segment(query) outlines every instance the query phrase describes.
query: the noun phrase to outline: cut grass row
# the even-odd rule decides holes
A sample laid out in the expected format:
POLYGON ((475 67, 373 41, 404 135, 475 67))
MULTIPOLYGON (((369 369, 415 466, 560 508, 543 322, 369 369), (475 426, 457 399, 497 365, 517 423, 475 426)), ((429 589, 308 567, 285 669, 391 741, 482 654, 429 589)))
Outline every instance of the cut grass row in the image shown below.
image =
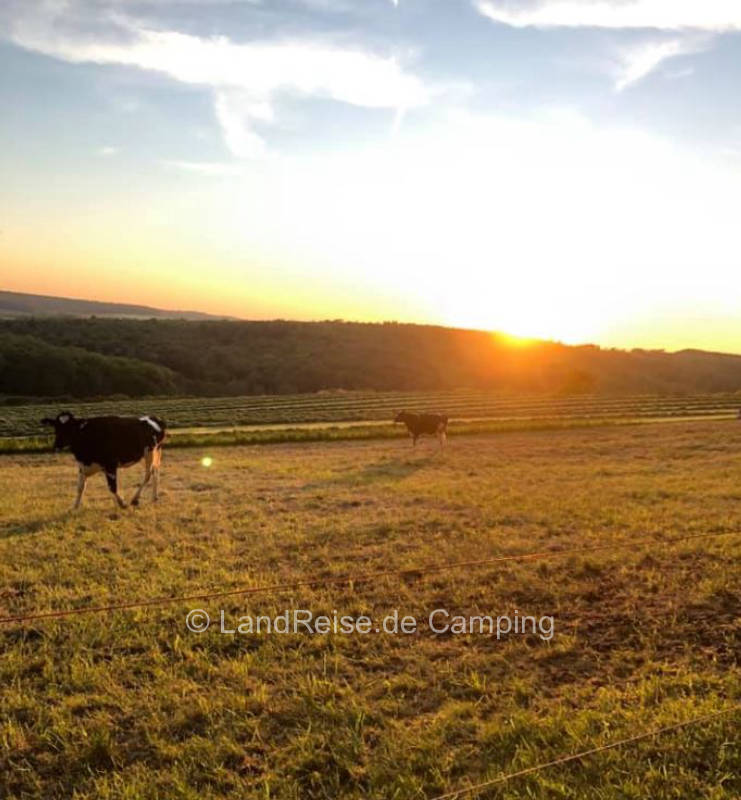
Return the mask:
POLYGON ((165 418, 170 428, 219 428, 255 425, 362 422, 389 420, 396 409, 441 412, 453 418, 523 419, 584 418, 698 416, 726 415, 736 413, 740 400, 736 394, 702 395, 687 397, 640 396, 622 397, 588 396, 571 397, 553 396, 513 396, 469 390, 465 391, 403 393, 322 393, 310 395, 213 398, 147 398, 136 400, 114 400, 91 403, 56 404, 51 402, 25 406, 6 406, 0 409, 0 437, 30 436, 39 435, 39 418, 59 412, 62 405, 80 416, 153 413, 165 418))
MULTIPOLYGON (((283 425, 221 428, 210 430, 206 428, 177 428, 168 432, 167 447, 183 448, 264 445, 288 443, 396 439, 406 438, 408 434, 405 427, 382 423, 364 422, 366 423, 283 425)), ((448 427, 448 436, 503 433, 513 431, 543 431, 675 422, 711 419, 707 414, 694 417, 682 416, 589 417, 526 419, 484 419, 453 422, 448 427)), ((24 436, 20 437, 0 437, 0 455, 52 452, 53 436, 24 436)), ((718 420, 732 420, 730 415, 711 417, 718 420)))

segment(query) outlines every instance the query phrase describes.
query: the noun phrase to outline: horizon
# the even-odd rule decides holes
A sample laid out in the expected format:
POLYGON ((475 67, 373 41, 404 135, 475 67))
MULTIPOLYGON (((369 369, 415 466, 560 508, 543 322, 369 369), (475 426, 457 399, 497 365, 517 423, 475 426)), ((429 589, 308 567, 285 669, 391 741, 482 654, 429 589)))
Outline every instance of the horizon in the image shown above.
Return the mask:
POLYGON ((12 1, 0 8, 0 99, 19 112, 0 119, 0 196, 8 210, 0 225, 0 272, 9 291, 94 299, 247 318, 386 320, 501 332, 512 336, 620 348, 741 352, 740 287, 735 213, 741 194, 741 113, 735 110, 741 8, 724 0, 693 8, 649 0, 573 4, 555 0, 453 2, 308 0, 191 3, 173 0, 68 0, 33 4, 12 1))
MULTIPOLYGON (((621 350, 627 352, 642 350, 646 352, 660 352, 669 354, 694 351, 715 355, 741 356, 741 352, 715 350, 693 347, 685 347, 672 350, 659 347, 622 347, 618 345, 605 345, 591 341, 565 342, 559 339, 519 336, 506 331, 458 325, 449 325, 432 322, 422 322, 390 319, 378 320, 371 320, 340 318, 297 318, 275 317, 252 318, 221 315, 196 308, 166 308, 118 300, 112 301, 103 301, 85 297, 65 297, 33 293, 13 292, 0 287, 0 293, 5 292, 57 300, 90 303, 101 303, 137 307, 169 314, 203 314, 214 319, 210 321, 250 323, 255 322, 316 323, 332 322, 363 325, 407 325, 425 327, 439 327, 445 329, 486 333, 508 340, 508 344, 518 348, 536 344, 553 344, 571 347, 595 347, 605 350, 621 350)), ((52 317, 58 315, 51 313, 36 314, 28 312, 20 312, 17 317, 52 317)), ((100 319, 137 319, 131 315, 103 314, 100 319)), ((60 312, 59 316, 85 319, 98 316, 92 313, 90 316, 60 312)), ((0 320, 4 319, 0 311, 0 320)))

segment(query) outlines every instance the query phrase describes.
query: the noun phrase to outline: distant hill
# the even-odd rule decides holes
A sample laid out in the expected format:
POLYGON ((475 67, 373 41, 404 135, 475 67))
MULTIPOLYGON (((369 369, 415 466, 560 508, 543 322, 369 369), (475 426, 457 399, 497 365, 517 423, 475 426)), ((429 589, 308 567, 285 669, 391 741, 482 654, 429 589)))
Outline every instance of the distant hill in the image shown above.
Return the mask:
POLYGON ((148 394, 201 395, 288 394, 336 389, 359 390, 436 390, 478 388, 503 392, 565 394, 684 394, 741 391, 741 356, 687 350, 673 354, 660 351, 603 349, 594 345, 570 346, 542 340, 515 346, 507 336, 479 331, 394 323, 186 320, 20 316, 0 321, 0 395, 93 397, 114 394, 140 396, 148 394))
POLYGON ((21 293, 0 290, 0 318, 11 318, 26 316, 106 317, 140 319, 184 319, 188 320, 229 319, 228 317, 218 316, 195 311, 167 310, 147 306, 117 303, 111 303, 71 298, 21 293))

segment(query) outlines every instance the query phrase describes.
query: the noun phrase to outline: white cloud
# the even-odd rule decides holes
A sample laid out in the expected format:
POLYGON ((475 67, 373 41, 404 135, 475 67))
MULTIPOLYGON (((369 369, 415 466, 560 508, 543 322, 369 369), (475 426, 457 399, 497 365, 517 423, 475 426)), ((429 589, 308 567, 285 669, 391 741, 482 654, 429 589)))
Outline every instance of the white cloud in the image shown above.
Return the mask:
POLYGON ((242 94, 224 90, 216 91, 215 100, 215 112, 227 146, 234 155, 240 158, 256 158, 263 157, 266 153, 266 146, 264 140, 252 130, 251 125, 254 120, 272 121, 273 115, 271 106, 266 102, 255 101, 242 94))
POLYGON ((647 42, 624 49, 620 54, 616 74, 615 89, 621 91, 642 80, 667 61, 675 57, 697 52, 704 46, 699 40, 676 38, 668 40, 647 42))
POLYGON ((109 157, 115 155, 119 153, 119 148, 114 146, 101 146, 96 151, 96 155, 104 157, 109 157))
POLYGON ((475 7, 484 15, 497 22, 518 27, 536 26, 543 27, 655 28, 673 30, 692 29, 719 32, 741 30, 741 3, 736 0, 519 0, 475 0, 475 7))
POLYGON ((237 44, 224 37, 202 37, 171 31, 157 31, 141 27, 127 18, 116 15, 109 18, 112 25, 106 36, 65 33, 64 27, 56 25, 54 15, 21 18, 10 26, 10 39, 20 46, 71 62, 130 66, 163 74, 183 83, 209 87, 214 90, 215 112, 231 150, 239 157, 254 157, 264 153, 265 145, 254 125, 274 121, 276 95, 286 93, 299 96, 327 98, 359 107, 393 110, 413 108, 427 103, 431 93, 422 81, 405 70, 395 58, 317 41, 274 41, 237 44))

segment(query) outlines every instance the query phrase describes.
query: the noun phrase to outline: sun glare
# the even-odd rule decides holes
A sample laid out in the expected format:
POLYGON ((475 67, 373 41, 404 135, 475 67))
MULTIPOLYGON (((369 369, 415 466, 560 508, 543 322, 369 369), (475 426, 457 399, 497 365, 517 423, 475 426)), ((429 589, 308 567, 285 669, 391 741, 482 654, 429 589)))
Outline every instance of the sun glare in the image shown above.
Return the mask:
POLYGON ((508 286, 501 280, 493 281, 488 291, 482 287, 477 291, 466 285, 451 285, 449 294, 441 304, 438 313, 447 325, 493 331, 505 335, 508 343, 517 346, 526 346, 534 340, 551 340, 571 344, 593 342, 603 331, 610 312, 598 300, 587 293, 565 292, 557 286, 541 284, 540 288, 518 285, 508 286))
POLYGON ((497 332, 494 334, 499 341, 510 347, 517 348, 527 348, 532 346, 537 342, 537 338, 527 337, 522 337, 503 332, 497 332))
MULTIPOLYGON (((714 258, 714 285, 728 285, 733 266, 727 241, 737 191, 730 177, 708 165, 699 165, 662 140, 630 131, 600 131, 575 115, 561 114, 526 123, 459 115, 437 129, 409 132, 382 146, 276 162, 278 179, 264 194, 276 214, 274 224, 284 263, 302 263, 313 278, 298 293, 310 303, 317 292, 315 316, 418 321, 505 332, 521 338, 546 338, 571 344, 594 341, 641 310, 646 297, 667 296, 667 287, 682 287, 680 275, 697 276, 694 265, 714 258), (705 206, 708 197, 715 197, 711 214, 705 206), (292 231, 288 243, 280 231, 292 231), (334 295, 322 287, 336 286, 334 295)), ((234 202, 233 228, 242 229, 247 215, 242 203, 234 202)))

